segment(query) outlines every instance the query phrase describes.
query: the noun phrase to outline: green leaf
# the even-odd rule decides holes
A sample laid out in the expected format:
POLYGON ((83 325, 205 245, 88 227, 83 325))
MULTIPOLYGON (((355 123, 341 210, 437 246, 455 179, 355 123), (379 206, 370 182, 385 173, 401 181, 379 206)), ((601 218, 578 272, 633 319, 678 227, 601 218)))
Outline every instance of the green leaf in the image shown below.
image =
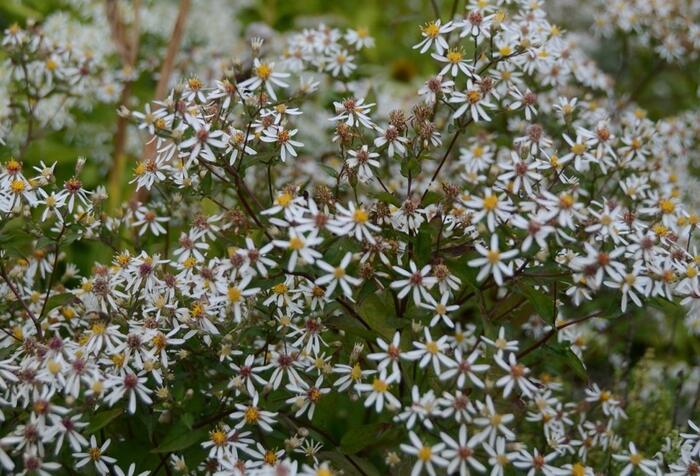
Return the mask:
POLYGON ((473 290, 476 290, 480 288, 479 283, 476 278, 478 274, 478 269, 471 267, 465 265, 466 259, 466 252, 470 249, 469 245, 463 245, 458 251, 460 255, 457 259, 452 259, 447 262, 449 269, 466 285, 473 290))
POLYGON ((426 194, 425 198, 421 203, 425 206, 436 203, 440 202, 443 198, 441 194, 433 191, 428 191, 426 194))
POLYGON ((555 319, 555 307, 553 303, 552 297, 539 290, 535 289, 533 286, 527 285, 519 286, 520 291, 526 298, 537 314, 539 314, 547 323, 553 323, 555 319))
POLYGON ((340 447, 343 452, 350 454, 357 453, 370 446, 374 446, 384 440, 387 435, 391 436, 391 431, 394 427, 391 423, 376 422, 368 424, 353 427, 347 432, 343 436, 340 443, 340 447))
POLYGON ((376 334, 370 330, 366 329, 363 325, 351 316, 347 314, 341 316, 325 318, 324 323, 330 328, 340 330, 369 341, 374 341, 376 334))
POLYGON ((319 163, 320 168, 325 171, 328 175, 335 179, 336 178, 338 177, 338 171, 334 168, 328 165, 321 163, 319 163))
POLYGON ((424 226, 418 233, 415 240, 415 245, 414 256, 419 264, 423 265, 431 261, 432 247, 432 228, 429 226, 424 226))
POLYGON ((404 325, 404 321, 397 318, 395 314, 392 297, 390 291, 386 290, 380 294, 375 294, 371 295, 360 304, 358 312, 371 329, 379 333, 386 338, 390 339, 396 330, 404 325))
POLYGON ((49 299, 46 306, 47 311, 55 308, 60 307, 70 302, 74 299, 74 295, 71 293, 62 293, 51 296, 49 299))
POLYGON ((378 192, 373 194, 374 197, 381 202, 391 204, 400 207, 400 203, 399 198, 390 193, 386 192, 378 192))
POLYGON ((0 17, 4 17, 13 21, 24 21, 31 19, 40 20, 43 16, 40 12, 20 2, 14 1, 8 1, 4 2, 0 2, 0 17))
POLYGON ((369 461, 367 459, 358 457, 354 455, 346 455, 339 451, 323 451, 318 454, 319 459, 329 461, 333 466, 349 475, 354 474, 364 474, 368 476, 380 476, 382 473, 369 461))
POLYGON ((401 173, 404 177, 408 177, 409 173, 414 178, 420 174, 421 169, 420 164, 418 160, 414 158, 410 158, 408 159, 404 159, 401 164, 401 173))
POLYGON ((36 245, 35 243, 35 248, 39 249, 43 249, 48 247, 49 246, 54 244, 55 240, 55 239, 52 238, 47 236, 43 236, 37 240, 36 245))
POLYGON ((87 434, 92 434, 96 432, 105 427, 114 420, 123 414, 124 410, 121 408, 117 408, 101 412, 96 414, 91 418, 90 423, 86 429, 87 434))
POLYGON ((214 214, 220 212, 220 206, 210 199, 205 197, 201 200, 200 204, 202 211, 206 214, 214 214))
POLYGON ((170 436, 163 441, 159 446, 150 451, 154 453, 167 453, 181 451, 195 444, 202 442, 207 438, 207 429, 201 429, 192 431, 188 430, 183 430, 182 427, 176 427, 170 432, 170 436))
POLYGON ((186 413, 181 417, 181 421, 188 429, 192 429, 192 427, 194 423, 194 416, 190 413, 186 413))
POLYGON ((549 354, 547 358, 552 358, 554 362, 559 362, 572 370, 583 380, 588 380, 588 374, 585 367, 581 361, 573 351, 568 343, 562 342, 560 343, 543 345, 544 353, 549 354))
POLYGON ((200 188, 204 195, 205 196, 211 195, 211 191, 213 186, 213 180, 212 175, 211 173, 207 173, 205 177, 201 180, 200 184, 200 188))
POLYGON ((324 260, 329 263, 338 264, 349 250, 350 251, 354 252, 358 250, 357 242, 353 242, 351 239, 341 238, 332 243, 330 239, 327 247, 324 253, 324 260))

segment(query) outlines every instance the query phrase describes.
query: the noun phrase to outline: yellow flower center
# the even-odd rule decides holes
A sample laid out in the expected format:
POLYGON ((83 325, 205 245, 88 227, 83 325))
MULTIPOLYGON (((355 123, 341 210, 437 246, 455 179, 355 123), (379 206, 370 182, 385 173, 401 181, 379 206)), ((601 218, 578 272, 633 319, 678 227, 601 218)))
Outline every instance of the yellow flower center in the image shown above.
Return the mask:
POLYGON ((91 385, 91 389, 94 394, 99 395, 103 393, 104 387, 103 383, 100 381, 96 381, 91 385))
POLYGON ((426 349, 429 353, 434 354, 438 354, 439 350, 437 343, 433 341, 430 341, 426 343, 426 349))
POLYGON ((453 64, 455 64, 459 62, 463 59, 463 56, 461 52, 454 50, 452 50, 447 53, 446 57, 449 62, 453 64))
POLYGON ((165 348, 167 344, 167 340, 165 336, 161 333, 158 334, 157 334, 152 338, 152 342, 153 346, 160 350, 164 349, 165 348))
POLYGON ((581 463, 577 463, 572 466, 571 471, 571 476, 585 476, 585 468, 581 463))
POLYGON ((367 222, 369 217, 367 212, 364 209, 360 208, 355 210, 353 214, 353 221, 361 224, 367 222))
POLYGON ((571 208, 574 204, 575 202, 574 197, 567 193, 565 193, 560 196, 560 205, 564 208, 571 208))
POLYGON ((672 201, 668 199, 661 199, 659 202, 659 207, 664 214, 670 214, 674 212, 675 210, 675 203, 672 201))
POLYGON ((139 162, 134 169, 134 174, 138 176, 139 176, 143 175, 146 171, 146 166, 144 162, 139 162))
POLYGON ((98 461, 101 457, 101 449, 96 447, 93 447, 89 449, 88 453, 90 457, 93 461, 98 461))
POLYGON ((430 22, 421 28, 423 34, 428 37, 431 38, 435 38, 438 36, 439 32, 439 26, 434 22, 430 22))
POLYGON ((129 264, 130 260, 130 256, 127 254, 121 254, 116 257, 117 264, 122 267, 126 267, 129 264))
POLYGON ((219 430, 215 430, 210 433, 210 439, 214 444, 215 445, 220 447, 225 445, 227 438, 226 434, 223 431, 219 430))
POLYGON ((319 389, 314 387, 315 388, 310 389, 308 393, 308 397, 310 401, 315 402, 316 402, 320 399, 321 395, 321 393, 319 389))
POLYGON ((256 69, 256 74, 260 79, 265 80, 269 79, 272 73, 272 69, 271 68, 268 64, 264 63, 261 63, 256 69))
POLYGON ((276 453, 271 450, 267 450, 269 451, 266 451, 264 457, 264 461, 269 465, 275 465, 278 459, 276 453))
POLYGON ((575 143, 571 148, 571 152, 575 154, 576 155, 581 155, 585 153, 587 149, 585 144, 579 143, 575 143))
POLYGON ((248 407, 245 412, 244 417, 245 421, 249 424, 253 424, 257 422, 259 418, 259 412, 257 408, 255 407, 248 407))
POLYGON ((469 90, 467 93, 467 98, 470 104, 475 104, 481 100, 482 96, 481 91, 477 90, 472 89, 474 90, 469 90))
POLYGON ((493 265, 493 264, 497 264, 500 260, 500 254, 498 251, 494 250, 489 250, 486 257, 489 263, 493 265))
POLYGON ((202 89, 203 85, 202 81, 197 78, 192 78, 188 79, 188 84, 189 88, 193 90, 197 90, 202 89))
POLYGON ((229 301, 233 302, 234 303, 238 302, 241 298, 242 296, 242 292, 239 288, 235 287, 229 287, 227 293, 229 301))
POLYGON ((432 455, 432 449, 429 447, 423 446, 419 451, 417 456, 420 460, 424 461, 428 461, 431 459, 432 455))
POLYGON ((483 200, 483 205, 486 210, 494 210, 497 206, 499 201, 497 196, 495 195, 487 195, 483 200))
POLYGON ((304 248, 304 241, 298 237, 292 237, 289 242, 289 248, 296 251, 300 250, 304 248))
POLYGON ((276 204, 284 208, 285 207, 287 207, 292 200, 292 196, 288 193, 283 193, 279 195, 278 195, 276 199, 276 204))
POLYGON ((121 353, 111 355, 111 359, 113 364, 116 368, 122 368, 124 364, 125 360, 125 355, 121 353))
POLYGON ((275 285, 272 289, 274 293, 279 294, 286 294, 288 290, 288 288, 284 283, 280 283, 275 285))
POLYGON ((191 313, 192 317, 197 318, 203 316, 204 312, 204 307, 199 303, 195 303, 191 308, 191 313))
POLYGON ((652 227, 652 230, 659 236, 666 236, 668 233, 668 228, 665 226, 661 224, 657 224, 652 227))
POLYGON ((47 367, 50 373, 55 375, 56 374, 60 371, 61 367, 59 363, 51 359, 52 360, 48 360, 47 367))
POLYGON ((12 192, 16 194, 20 194, 21 193, 25 190, 25 186, 26 186, 24 181, 20 179, 15 179, 11 182, 10 187, 12 192))
POLYGON ((375 378, 372 385, 374 391, 376 392, 383 393, 387 391, 389 386, 385 381, 377 378, 375 378))
POLYGON ((195 258, 191 256, 184 260, 183 265, 184 267, 188 269, 192 269, 196 264, 197 263, 196 258, 195 258))

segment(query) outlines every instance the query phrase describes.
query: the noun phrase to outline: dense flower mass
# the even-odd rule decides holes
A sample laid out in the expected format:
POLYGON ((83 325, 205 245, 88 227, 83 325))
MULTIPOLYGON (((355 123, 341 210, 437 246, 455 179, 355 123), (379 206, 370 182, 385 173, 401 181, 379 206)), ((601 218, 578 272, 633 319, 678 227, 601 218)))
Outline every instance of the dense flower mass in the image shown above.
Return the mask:
MULTIPOLYGON (((154 17, 174 18, 185 11, 150 5, 101 10, 85 0, 85 29, 111 29, 117 47, 87 48, 91 35, 73 39, 57 34, 71 20, 51 17, 43 24, 13 25, 4 32, 0 108, 0 236, 0 466, 7 474, 114 474, 317 475, 355 474, 700 475, 700 429, 693 423, 700 398, 700 369, 669 357, 680 339, 694 353, 700 328, 700 255, 696 255, 693 164, 700 135, 698 115, 692 111, 652 121, 631 95, 617 97, 614 77, 600 69, 578 39, 549 21, 542 2, 525 0, 452 1, 415 30, 415 41, 404 48, 429 63, 432 71, 409 94, 366 66, 375 41, 366 28, 339 28, 326 23, 284 35, 262 27, 233 52, 220 50, 220 38, 183 37, 194 57, 163 75, 163 93, 136 108, 126 98, 142 76, 159 70, 151 60, 139 57, 126 31, 141 23, 145 33, 168 44, 154 17), (118 110, 120 122, 145 138, 127 179, 129 199, 113 204, 105 182, 88 188, 85 169, 91 153, 68 166, 47 156, 35 164, 26 158, 32 143, 46 130, 77 127, 77 110, 102 105, 118 110), (669 339, 663 356, 637 345, 640 332, 669 339), (79 267, 80 253, 94 248, 100 259, 79 267)), ((700 43, 699 3, 616 1, 596 16, 596 30, 608 39, 619 30, 666 62, 695 61, 700 43)))

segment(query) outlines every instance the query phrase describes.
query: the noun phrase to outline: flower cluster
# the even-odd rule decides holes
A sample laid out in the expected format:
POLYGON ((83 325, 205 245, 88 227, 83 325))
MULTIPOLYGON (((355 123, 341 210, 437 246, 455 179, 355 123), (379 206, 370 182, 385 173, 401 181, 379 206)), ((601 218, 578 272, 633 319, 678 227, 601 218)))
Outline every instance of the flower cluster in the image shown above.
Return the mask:
MULTIPOLYGON (((323 25, 268 42, 256 35, 233 64, 210 82, 195 74, 180 80, 165 97, 133 110, 123 104, 119 111, 153 148, 133 165, 132 200, 110 212, 104 187, 86 190, 81 179, 85 159, 79 160, 69 179, 59 181, 56 164, 33 166, 13 157, 0 168, 0 467, 14 474, 51 474, 65 467, 105 474, 135 474, 139 470, 222 475, 444 474, 541 475, 647 474, 690 475, 700 472, 700 430, 690 421, 691 433, 674 430, 679 410, 660 418, 658 442, 640 432, 639 414, 657 417, 670 397, 661 377, 649 383, 635 365, 634 333, 639 326, 656 333, 671 325, 686 337, 700 330, 700 280, 693 238, 700 217, 689 208, 689 150, 697 147, 698 125, 694 112, 655 122, 631 102, 621 104, 607 93, 613 82, 566 32, 550 22, 539 1, 471 1, 451 18, 431 20, 419 28, 413 50, 431 62, 433 71, 403 103, 364 82, 358 65, 374 41, 365 28, 341 30, 323 25), (95 248, 102 258, 84 269, 71 262, 72 252, 95 248)), ((42 87, 99 83, 92 70, 70 69, 89 60, 45 41, 40 33, 11 27, 2 41, 9 55, 23 55, 10 74, 31 100, 42 87)), ((678 372, 677 408, 693 417, 699 398, 687 390, 686 366, 678 372)), ((36 112, 29 100, 29 128, 36 112)))
POLYGON ((602 34, 607 37, 611 36, 615 31, 621 31, 627 33, 633 32, 637 34, 635 41, 645 48, 653 49, 660 61, 665 61, 671 63, 688 63, 697 59, 700 46, 700 22, 698 22, 698 2, 670 1, 654 3, 632 0, 619 0, 605 4, 602 12, 598 12, 595 16, 595 27, 602 34))
POLYGON ((59 129, 73 122, 68 111, 72 108, 89 108, 96 102, 116 102, 124 77, 124 72, 114 72, 112 66, 108 63, 109 51, 88 51, 44 31, 42 26, 30 25, 26 30, 14 23, 5 32, 2 40, 3 56, 3 71, 0 75, 0 89, 2 96, 0 107, 0 142, 8 138, 26 148, 41 129, 59 129), (12 130, 21 125, 25 127, 16 131, 12 130))

